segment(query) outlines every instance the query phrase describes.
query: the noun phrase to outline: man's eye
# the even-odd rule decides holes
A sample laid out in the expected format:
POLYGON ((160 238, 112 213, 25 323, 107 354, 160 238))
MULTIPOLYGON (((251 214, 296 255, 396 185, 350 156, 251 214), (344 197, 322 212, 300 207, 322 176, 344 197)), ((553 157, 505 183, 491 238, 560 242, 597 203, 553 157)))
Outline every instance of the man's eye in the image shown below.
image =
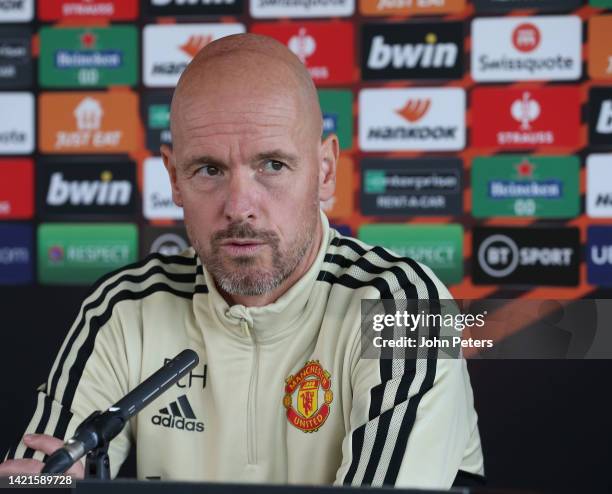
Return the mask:
POLYGON ((221 173, 218 167, 211 165, 207 165, 200 168, 199 167, 198 173, 210 177, 219 175, 221 173))
POLYGON ((265 162, 262 168, 264 172, 278 172, 282 170, 286 165, 284 163, 274 160, 270 160, 266 162, 265 162))

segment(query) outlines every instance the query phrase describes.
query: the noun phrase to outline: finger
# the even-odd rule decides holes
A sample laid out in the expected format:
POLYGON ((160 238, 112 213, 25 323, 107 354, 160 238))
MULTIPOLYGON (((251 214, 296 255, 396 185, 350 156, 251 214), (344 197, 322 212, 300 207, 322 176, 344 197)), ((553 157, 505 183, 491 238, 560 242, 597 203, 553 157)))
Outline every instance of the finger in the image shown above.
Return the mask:
POLYGON ((42 434, 29 434, 24 437, 24 442, 28 447, 38 451, 40 451, 47 455, 51 454, 61 447, 63 446, 63 441, 57 438, 48 435, 42 434))
POLYGON ((43 465, 41 461, 33 459, 17 459, 15 460, 8 460, 1 464, 0 465, 0 477, 5 477, 9 475, 28 474, 37 474, 41 472, 43 465))

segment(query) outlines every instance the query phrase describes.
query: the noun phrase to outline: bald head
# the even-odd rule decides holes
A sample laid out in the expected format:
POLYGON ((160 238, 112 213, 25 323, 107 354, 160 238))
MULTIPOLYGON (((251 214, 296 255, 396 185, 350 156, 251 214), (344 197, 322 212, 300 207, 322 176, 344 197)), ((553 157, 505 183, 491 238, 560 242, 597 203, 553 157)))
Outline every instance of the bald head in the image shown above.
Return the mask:
POLYGON ((283 105, 283 99, 292 102, 286 109, 298 112, 309 133, 320 140, 322 132, 322 117, 317 92, 311 77, 304 65, 285 45, 269 37, 247 33, 223 37, 208 44, 197 54, 181 75, 173 96, 171 110, 171 127, 174 141, 176 136, 180 140, 181 124, 181 115, 192 103, 194 99, 204 98, 213 90, 218 97, 220 89, 226 88, 227 101, 221 101, 231 112, 232 102, 247 100, 249 107, 257 108, 261 104, 270 104, 270 95, 276 95, 278 104, 283 105))

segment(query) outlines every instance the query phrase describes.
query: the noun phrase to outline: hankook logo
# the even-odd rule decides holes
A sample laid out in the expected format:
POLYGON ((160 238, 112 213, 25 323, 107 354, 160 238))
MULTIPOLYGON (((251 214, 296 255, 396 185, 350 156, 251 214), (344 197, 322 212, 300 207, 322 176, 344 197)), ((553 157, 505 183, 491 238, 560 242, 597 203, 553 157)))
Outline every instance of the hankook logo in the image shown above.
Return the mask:
POLYGON ((455 88, 416 88, 414 89, 363 89, 359 96, 359 140, 361 149, 365 151, 394 151, 413 150, 417 151, 436 150, 459 150, 465 146, 465 93, 463 89, 455 88))

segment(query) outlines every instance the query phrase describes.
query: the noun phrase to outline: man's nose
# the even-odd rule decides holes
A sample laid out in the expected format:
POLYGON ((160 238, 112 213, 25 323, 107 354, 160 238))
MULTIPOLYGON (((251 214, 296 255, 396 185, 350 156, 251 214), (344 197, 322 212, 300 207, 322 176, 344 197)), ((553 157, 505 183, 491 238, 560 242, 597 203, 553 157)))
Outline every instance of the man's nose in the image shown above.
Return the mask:
POLYGON ((228 184, 227 194, 224 204, 224 213, 228 222, 241 222, 255 219, 255 184, 248 170, 240 170, 231 174, 228 184))

